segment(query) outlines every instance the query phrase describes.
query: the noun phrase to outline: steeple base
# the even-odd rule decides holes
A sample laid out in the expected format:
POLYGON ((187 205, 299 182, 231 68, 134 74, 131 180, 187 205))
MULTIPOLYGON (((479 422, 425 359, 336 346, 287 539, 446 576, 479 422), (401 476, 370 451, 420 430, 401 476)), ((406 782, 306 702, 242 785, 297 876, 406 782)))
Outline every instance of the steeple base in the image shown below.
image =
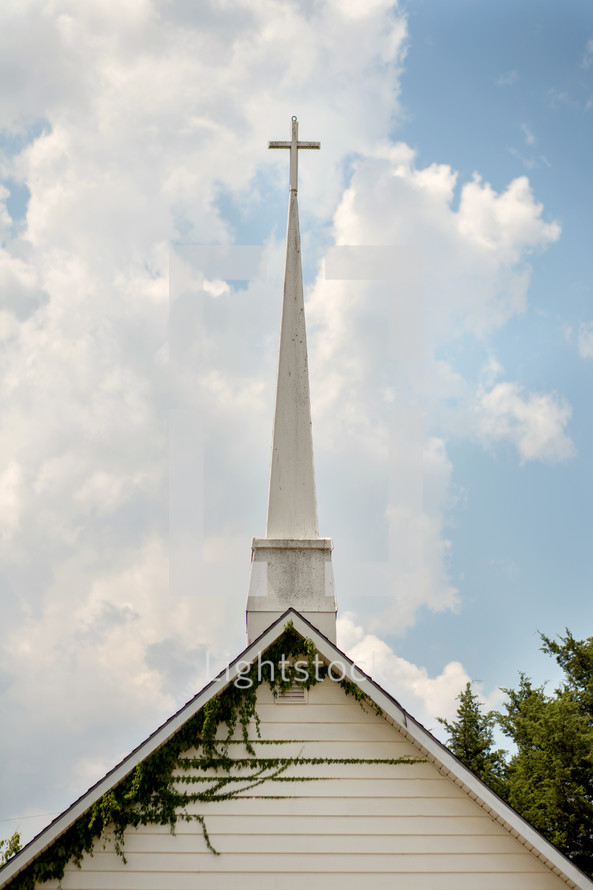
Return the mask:
POLYGON ((253 641, 290 607, 298 611, 332 642, 336 642, 336 619, 337 609, 331 560, 332 542, 330 538, 284 539, 254 538, 252 544, 252 565, 251 580, 247 606, 247 632, 249 644, 253 641))

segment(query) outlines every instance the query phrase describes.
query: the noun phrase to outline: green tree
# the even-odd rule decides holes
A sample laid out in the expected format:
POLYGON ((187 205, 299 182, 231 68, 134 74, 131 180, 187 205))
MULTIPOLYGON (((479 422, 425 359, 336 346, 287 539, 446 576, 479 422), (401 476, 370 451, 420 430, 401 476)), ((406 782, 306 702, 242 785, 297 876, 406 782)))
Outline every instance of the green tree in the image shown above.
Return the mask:
POLYGON ((586 873, 593 874, 593 637, 577 642, 568 630, 558 643, 541 634, 543 651, 554 656, 564 673, 564 681, 552 695, 547 695, 543 687, 535 687, 523 673, 517 690, 504 690, 508 698, 504 712, 498 719, 503 730, 516 746, 517 750, 510 760, 508 770, 508 799, 510 804, 586 873))
POLYGON ((20 836, 16 830, 10 839, 0 840, 0 867, 2 867, 8 860, 10 858, 21 849, 20 836))
POLYGON ((456 720, 452 722, 442 718, 437 718, 445 727, 449 735, 448 746, 453 754, 482 780, 503 797, 506 797, 506 767, 503 750, 494 748, 493 728, 498 718, 493 712, 484 713, 478 696, 473 690, 470 682, 457 697, 459 704, 456 714, 456 720))

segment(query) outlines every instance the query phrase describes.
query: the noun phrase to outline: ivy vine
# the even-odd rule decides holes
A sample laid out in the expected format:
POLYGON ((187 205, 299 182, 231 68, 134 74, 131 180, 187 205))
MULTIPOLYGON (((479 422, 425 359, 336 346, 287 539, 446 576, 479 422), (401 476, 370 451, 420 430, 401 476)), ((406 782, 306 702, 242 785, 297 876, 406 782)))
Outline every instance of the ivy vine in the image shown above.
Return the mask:
MULTIPOLYGON (((254 725, 259 744, 286 744, 291 742, 260 739, 259 719, 256 708, 258 686, 267 682, 275 698, 297 683, 308 689, 328 677, 328 666, 319 659, 313 642, 298 635, 290 621, 282 634, 266 651, 261 659, 247 666, 237 682, 230 683, 221 694, 207 703, 158 749, 137 765, 129 775, 104 795, 48 848, 8 884, 6 890, 34 890, 36 884, 63 877, 65 866, 72 861, 79 867, 85 854, 92 855, 96 842, 101 840, 104 846, 112 837, 116 853, 125 861, 124 835, 127 828, 145 825, 168 825, 173 834, 178 820, 199 822, 207 849, 218 855, 210 839, 204 815, 186 812, 188 805, 256 796, 249 793, 266 782, 298 782, 326 780, 325 776, 314 777, 285 776, 289 767, 295 765, 350 764, 359 763, 406 764, 420 762, 412 758, 376 759, 291 757, 257 757, 248 729, 254 725), (231 757, 230 747, 242 744, 249 757, 231 757)), ((344 677, 338 681, 346 693, 354 696, 363 708, 369 706, 379 713, 380 709, 353 683, 344 677)), ((269 798, 285 798, 290 795, 262 795, 269 798)))

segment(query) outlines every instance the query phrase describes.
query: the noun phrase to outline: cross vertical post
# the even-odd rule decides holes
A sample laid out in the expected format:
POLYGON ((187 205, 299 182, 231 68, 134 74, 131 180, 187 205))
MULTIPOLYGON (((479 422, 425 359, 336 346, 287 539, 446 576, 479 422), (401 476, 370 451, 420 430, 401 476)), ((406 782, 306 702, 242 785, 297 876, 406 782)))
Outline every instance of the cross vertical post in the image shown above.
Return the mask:
POLYGON ((269 149, 290 149, 290 172, 289 191, 296 193, 298 189, 298 149, 320 149, 320 142, 298 142, 298 120, 294 115, 291 122, 291 141, 269 141, 269 149))

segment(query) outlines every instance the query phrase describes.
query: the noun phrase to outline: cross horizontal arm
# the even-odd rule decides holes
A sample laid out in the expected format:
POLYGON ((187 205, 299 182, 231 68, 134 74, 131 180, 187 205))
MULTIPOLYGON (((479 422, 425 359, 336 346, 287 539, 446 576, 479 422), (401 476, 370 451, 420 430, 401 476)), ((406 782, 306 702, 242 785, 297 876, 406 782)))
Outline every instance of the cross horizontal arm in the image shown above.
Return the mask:
POLYGON ((298 122, 296 116, 293 116, 291 123, 291 133, 292 137, 291 141, 269 141, 268 145, 270 149, 290 149, 290 192, 296 195, 298 178, 298 149, 320 149, 320 142, 298 142, 298 122))
MULTIPOLYGON (((292 143, 289 141, 270 141, 268 147, 271 149, 277 149, 284 148, 289 149, 292 147, 292 143)), ((320 149, 320 142, 297 142, 296 144, 298 149, 320 149)))

